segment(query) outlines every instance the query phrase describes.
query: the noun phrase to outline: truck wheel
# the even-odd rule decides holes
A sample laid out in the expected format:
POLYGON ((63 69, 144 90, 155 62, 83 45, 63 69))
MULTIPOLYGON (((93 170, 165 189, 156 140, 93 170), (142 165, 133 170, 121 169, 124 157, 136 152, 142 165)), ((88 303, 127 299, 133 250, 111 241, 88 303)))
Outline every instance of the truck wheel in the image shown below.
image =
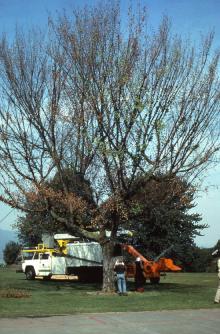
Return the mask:
POLYGON ((160 277, 151 277, 150 279, 150 283, 153 284, 159 284, 160 280, 160 277))
POLYGON ((35 272, 33 267, 30 267, 26 269, 25 273, 26 275, 26 279, 29 280, 34 280, 35 278, 35 272))

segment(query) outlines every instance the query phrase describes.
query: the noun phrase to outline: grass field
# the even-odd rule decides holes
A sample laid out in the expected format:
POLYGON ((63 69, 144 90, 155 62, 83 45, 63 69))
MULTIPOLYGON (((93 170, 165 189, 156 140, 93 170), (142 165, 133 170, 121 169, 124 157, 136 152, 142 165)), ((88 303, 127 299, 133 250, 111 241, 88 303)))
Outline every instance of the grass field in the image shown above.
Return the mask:
POLYGON ((219 306, 213 303, 213 300, 217 285, 217 275, 210 273, 169 273, 165 278, 161 277, 161 282, 158 286, 153 286, 146 282, 145 293, 136 293, 134 290, 134 283, 129 280, 128 285, 129 293, 127 297, 120 297, 117 295, 106 295, 101 293, 101 286, 94 284, 83 284, 76 281, 45 281, 41 280, 27 281, 23 273, 16 273, 13 269, 0 268, 0 317, 35 316, 47 316, 51 315, 96 312, 142 311, 153 310, 214 308, 219 306), (22 298, 14 298, 15 295, 22 298))

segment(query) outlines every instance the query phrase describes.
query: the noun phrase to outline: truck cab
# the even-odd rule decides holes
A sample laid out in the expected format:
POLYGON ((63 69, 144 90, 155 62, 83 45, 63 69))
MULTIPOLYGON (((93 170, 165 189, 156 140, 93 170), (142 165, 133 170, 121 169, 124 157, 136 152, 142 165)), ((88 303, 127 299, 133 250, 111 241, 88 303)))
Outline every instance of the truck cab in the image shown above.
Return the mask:
POLYGON ((25 274, 27 279, 31 280, 35 279, 35 275, 36 276, 50 277, 52 274, 52 255, 49 251, 47 252, 44 251, 40 252, 37 248, 36 251, 32 251, 28 250, 26 253, 23 249, 22 256, 22 270, 25 274))

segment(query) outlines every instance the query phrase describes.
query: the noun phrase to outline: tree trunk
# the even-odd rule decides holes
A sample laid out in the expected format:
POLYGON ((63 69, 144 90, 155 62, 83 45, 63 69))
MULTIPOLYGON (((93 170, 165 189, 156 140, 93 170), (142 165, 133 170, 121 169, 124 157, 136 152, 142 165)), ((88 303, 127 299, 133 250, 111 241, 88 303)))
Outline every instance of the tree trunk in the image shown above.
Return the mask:
POLYGON ((103 283, 102 290, 105 292, 113 292, 115 291, 115 287, 114 262, 113 251, 114 253, 114 243, 110 241, 109 241, 102 243, 103 261, 103 283))

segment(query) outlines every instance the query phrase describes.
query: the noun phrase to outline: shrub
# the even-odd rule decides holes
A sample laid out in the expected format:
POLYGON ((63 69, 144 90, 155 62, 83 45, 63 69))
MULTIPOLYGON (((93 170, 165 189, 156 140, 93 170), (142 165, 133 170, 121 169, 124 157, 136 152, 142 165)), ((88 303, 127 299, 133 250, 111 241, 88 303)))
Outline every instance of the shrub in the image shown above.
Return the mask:
POLYGON ((6 264, 11 265, 9 264, 14 264, 17 258, 20 251, 20 245, 17 243, 13 241, 9 241, 6 245, 4 250, 3 253, 3 257, 6 264))

